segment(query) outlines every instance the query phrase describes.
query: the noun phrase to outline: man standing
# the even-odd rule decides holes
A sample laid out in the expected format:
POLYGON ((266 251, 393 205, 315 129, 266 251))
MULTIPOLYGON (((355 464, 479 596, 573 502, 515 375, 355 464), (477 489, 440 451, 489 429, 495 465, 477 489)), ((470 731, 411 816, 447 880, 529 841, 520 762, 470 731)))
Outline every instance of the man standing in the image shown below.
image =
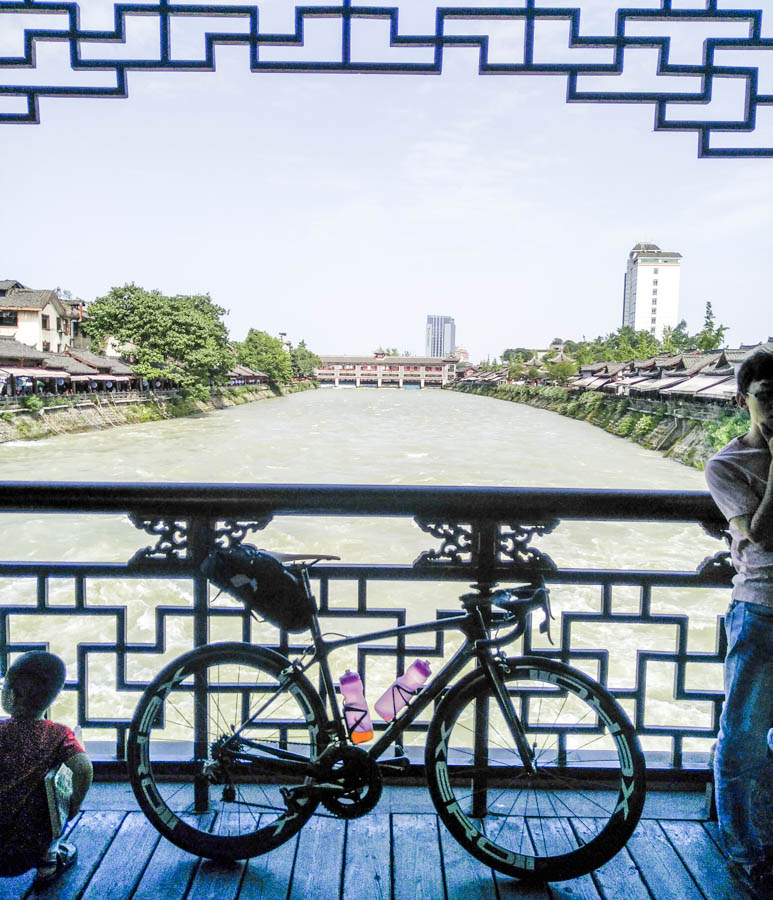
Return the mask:
POLYGON ((738 574, 734 575, 732 600, 725 620, 728 648, 725 664, 725 696, 715 759, 715 785, 721 840, 730 859, 733 872, 758 897, 773 898, 773 758, 768 749, 766 737, 773 720, 773 352, 763 347, 746 358, 737 371, 737 403, 750 414, 750 428, 748 433, 731 441, 707 462, 705 474, 709 489, 716 503, 729 522, 732 560, 738 574))

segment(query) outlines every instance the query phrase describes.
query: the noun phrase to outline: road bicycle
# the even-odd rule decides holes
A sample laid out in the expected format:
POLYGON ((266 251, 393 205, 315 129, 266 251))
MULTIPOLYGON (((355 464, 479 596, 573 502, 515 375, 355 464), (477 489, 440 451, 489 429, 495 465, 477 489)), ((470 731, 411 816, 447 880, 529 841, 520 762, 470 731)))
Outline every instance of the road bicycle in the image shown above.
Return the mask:
POLYGON ((550 881, 573 878, 597 868, 623 848, 641 816, 645 793, 645 763, 634 728, 616 700, 590 676, 546 655, 507 657, 501 649, 521 636, 533 611, 543 611, 541 629, 549 634, 549 591, 543 581, 494 591, 483 586, 461 597, 462 611, 446 618, 349 637, 323 635, 308 571, 316 562, 337 557, 278 555, 239 545, 212 552, 202 568, 212 583, 245 602, 257 616, 296 632, 309 629, 312 641, 292 659, 269 648, 246 643, 214 643, 189 651, 165 667, 145 690, 130 726, 127 751, 130 780, 141 808, 160 833, 188 852, 210 858, 242 859, 271 851, 296 834, 321 804, 332 815, 352 819, 373 810, 380 797, 383 777, 410 765, 400 742, 403 732, 429 707, 435 705, 427 733, 424 764, 429 793, 440 818, 463 848, 494 870, 523 880, 550 881), (452 630, 462 632, 463 644, 367 746, 355 743, 327 659, 334 650, 397 637, 452 630), (319 690, 307 677, 314 666, 319 690))

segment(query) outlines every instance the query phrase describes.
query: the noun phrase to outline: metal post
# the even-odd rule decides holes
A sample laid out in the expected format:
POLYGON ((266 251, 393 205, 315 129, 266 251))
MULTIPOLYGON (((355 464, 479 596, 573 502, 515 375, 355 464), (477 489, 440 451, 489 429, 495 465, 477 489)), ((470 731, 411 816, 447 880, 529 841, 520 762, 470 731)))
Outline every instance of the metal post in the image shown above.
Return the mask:
MULTIPOLYGON (((474 768, 472 782, 472 805, 471 814, 475 817, 484 817, 487 810, 489 710, 488 697, 476 700, 474 728, 474 768)), ((493 570, 496 564, 498 545, 498 523, 490 520, 472 522, 473 540, 472 562, 476 569, 477 587, 484 593, 491 589, 493 570)))
POLYGON ((488 697, 484 696, 476 701, 474 727, 474 768, 472 782, 472 801, 471 816, 478 818, 483 818, 487 812, 488 753, 488 746, 489 702, 488 697))
MULTIPOLYGON (((207 681, 203 674, 197 672, 194 676, 194 763, 207 759, 209 751, 207 736, 208 704, 207 681)), ((205 646, 208 640, 208 591, 206 578, 198 575, 193 578, 194 591, 193 604, 193 639, 194 647, 205 646)), ((193 563, 198 564, 202 561, 209 549, 211 531, 209 522, 204 519, 192 517, 189 521, 187 555, 193 563)), ((195 764, 194 781, 194 810, 198 813, 208 812, 209 807, 209 782, 200 770, 200 766, 195 764)))

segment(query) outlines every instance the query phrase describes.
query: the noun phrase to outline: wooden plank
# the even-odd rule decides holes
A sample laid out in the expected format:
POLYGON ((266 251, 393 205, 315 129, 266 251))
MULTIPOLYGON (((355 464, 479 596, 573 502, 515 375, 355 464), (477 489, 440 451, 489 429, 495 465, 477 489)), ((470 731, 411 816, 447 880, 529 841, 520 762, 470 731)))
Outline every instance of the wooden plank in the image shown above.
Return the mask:
MULTIPOLYGON (((528 819, 533 845, 538 853, 542 847, 552 853, 565 853, 578 845, 570 820, 560 817, 547 817, 540 819, 528 819)), ((572 898, 572 900, 603 900, 590 874, 559 882, 550 882, 550 898, 572 898)))
POLYGON ((707 817, 708 811, 705 788, 700 790, 675 792, 651 790, 646 794, 642 818, 704 821, 707 817))
POLYGON ((703 827, 712 839, 720 851, 724 859, 724 854, 719 834, 719 826, 717 820, 708 820, 702 823, 703 827))
MULTIPOLYGON (((627 900, 649 900, 650 894, 635 863, 627 849, 623 848, 611 860, 592 872, 592 877, 603 897, 608 898, 623 897, 627 900)), ((573 820, 572 824, 580 839, 588 842, 597 832, 597 828, 592 823, 585 820, 573 820)))
POLYGON ((654 900, 672 900, 677 897, 681 900, 702 900, 702 895, 659 824, 651 820, 642 820, 627 845, 627 849, 638 866, 654 900))
MULTIPOLYGON (((296 836, 269 853, 248 860, 239 894, 239 900, 285 900, 289 893, 298 840, 296 836)), ((300 865, 308 865, 306 861, 301 861, 300 865)))
MULTIPOLYGON (((242 860, 218 860, 204 859, 197 868, 186 900, 236 900, 247 864, 242 860)), ((216 816, 212 829, 213 833, 225 835, 241 834, 245 826, 242 815, 238 812, 220 813, 216 816)), ((256 828, 260 819, 251 813, 249 817, 252 821, 246 827, 251 828, 253 821, 256 828)))
MULTIPOLYGON (((199 863, 199 858, 179 848, 163 837, 159 842, 142 876, 140 883, 131 900, 182 900, 186 895, 199 863)), ((181 817, 186 821, 197 822, 198 827, 207 827, 213 817, 210 812, 201 816, 187 815, 181 817)))
POLYGON ((365 897, 374 900, 390 900, 391 894, 390 853, 391 832, 389 815, 385 813, 372 813, 360 819, 347 822, 342 900, 360 900, 365 897))
POLYGON ((51 885, 40 891, 31 893, 30 896, 47 900, 69 900, 79 896, 89 882, 119 830, 126 814, 118 811, 93 812, 88 811, 81 814, 68 834, 66 839, 78 847, 78 857, 76 864, 51 885))
POLYGON ((392 814, 393 874, 393 900, 442 900, 445 896, 437 821, 436 815, 428 814, 392 814))
POLYGON ((114 810, 129 811, 139 811, 139 806, 129 782, 124 780, 123 782, 104 782, 93 784, 82 803, 82 810, 87 811, 91 810, 98 811, 114 810))
POLYGON ((735 880, 727 870, 723 856, 712 839, 699 822, 688 822, 661 821, 661 826, 680 856, 703 893, 712 900, 739 900, 751 895, 735 880))
POLYGON ((196 870, 195 875, 188 894, 188 900, 234 900, 238 895, 244 873, 246 863, 242 861, 210 860, 204 859, 196 870))
POLYGON ((0 878, 0 900, 16 900, 27 895, 30 889, 36 873, 34 868, 16 877, 0 878))
POLYGON ((455 839, 443 824, 439 822, 441 848, 448 900, 496 900, 496 891, 492 869, 467 852, 455 839))
MULTIPOLYGON (((498 817, 488 817, 484 822, 484 831, 501 845, 509 848, 514 852, 533 854, 533 846, 529 832, 523 817, 511 817, 506 820, 498 817)), ((494 879, 500 897, 505 898, 513 897, 519 900, 548 900, 549 896, 547 885, 541 884, 531 884, 494 872, 494 879)))
POLYGON ((341 888, 341 878, 344 856, 345 821, 326 815, 314 815, 301 831, 298 840, 297 859, 293 874, 290 896, 296 900, 307 900, 312 897, 325 898, 338 898, 341 888))
POLYGON ((148 860, 160 839, 160 835, 149 823, 143 814, 138 812, 130 812, 126 816, 85 890, 82 900, 124 900, 131 895, 134 889, 139 882, 148 860))

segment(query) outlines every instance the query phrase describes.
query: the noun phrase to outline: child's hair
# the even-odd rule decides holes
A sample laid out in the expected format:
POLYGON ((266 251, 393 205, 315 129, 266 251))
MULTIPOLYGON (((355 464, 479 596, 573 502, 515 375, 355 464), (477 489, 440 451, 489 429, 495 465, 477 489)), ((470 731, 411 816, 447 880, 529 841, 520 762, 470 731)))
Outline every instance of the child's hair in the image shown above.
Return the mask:
POLYGON ((766 346, 755 350, 743 360, 736 372, 737 389, 740 394, 745 396, 751 383, 757 380, 773 380, 773 348, 766 346))
POLYGON ((24 711, 30 714, 38 715, 48 708, 61 690, 65 680, 66 671, 64 663, 57 655, 44 651, 28 651, 20 656, 10 667, 6 674, 6 683, 14 692, 17 702, 24 711))

